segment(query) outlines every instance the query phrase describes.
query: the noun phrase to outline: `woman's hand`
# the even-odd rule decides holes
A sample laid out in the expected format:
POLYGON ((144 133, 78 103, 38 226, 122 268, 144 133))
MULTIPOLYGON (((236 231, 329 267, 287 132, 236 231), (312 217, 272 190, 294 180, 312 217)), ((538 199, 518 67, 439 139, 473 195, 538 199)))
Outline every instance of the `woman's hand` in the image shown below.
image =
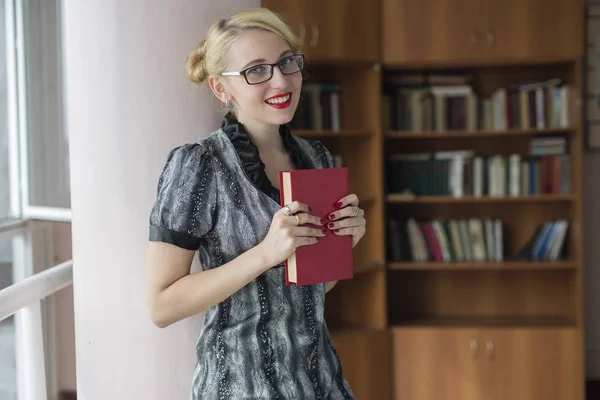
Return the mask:
POLYGON ((366 231, 366 220, 364 217, 364 210, 358 207, 359 203, 359 198, 355 194, 351 194, 341 199, 337 204, 339 210, 331 213, 329 217, 330 220, 327 225, 328 229, 332 230, 336 235, 352 235, 352 247, 355 247, 356 245, 364 235, 366 231))
POLYGON ((321 227, 326 222, 317 217, 309 214, 310 208, 305 204, 295 201, 284 207, 274 214, 269 230, 265 238, 259 245, 268 265, 272 267, 278 265, 289 257, 298 247, 310 245, 317 243, 318 238, 325 236, 325 229, 321 228, 317 229, 312 227, 300 225, 311 224, 321 227))

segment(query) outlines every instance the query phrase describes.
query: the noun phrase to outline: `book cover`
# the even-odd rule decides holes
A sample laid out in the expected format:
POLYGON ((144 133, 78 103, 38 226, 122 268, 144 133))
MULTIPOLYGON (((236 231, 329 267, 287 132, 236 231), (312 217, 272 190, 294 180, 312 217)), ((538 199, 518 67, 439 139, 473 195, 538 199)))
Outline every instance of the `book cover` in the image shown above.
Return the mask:
MULTIPOLYGON (((300 246, 285 262, 286 285, 294 285, 301 286, 353 278, 352 237, 348 235, 339 236, 328 230, 326 235, 320 238, 316 244, 305 246, 300 246)), ((346 167, 333 168, 283 171, 279 172, 280 188, 280 200, 282 207, 294 201, 299 201, 311 207, 311 214, 325 220, 329 221, 328 215, 332 212, 337 210, 336 204, 340 199, 349 194, 348 181, 348 171, 346 167)), ((322 229, 321 225, 313 227, 322 229)))

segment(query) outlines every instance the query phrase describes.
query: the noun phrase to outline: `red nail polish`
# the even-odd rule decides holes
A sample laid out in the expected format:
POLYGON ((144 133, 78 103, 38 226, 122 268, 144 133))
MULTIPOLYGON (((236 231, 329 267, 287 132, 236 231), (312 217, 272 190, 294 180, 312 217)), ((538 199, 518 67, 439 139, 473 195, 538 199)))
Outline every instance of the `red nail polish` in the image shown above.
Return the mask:
POLYGON ((338 233, 339 231, 339 229, 337 229, 332 231, 335 233, 338 233))
POLYGON ((320 221, 322 225, 328 224, 327 223, 327 221, 325 219, 321 219, 320 221))
POLYGON ((327 229, 322 229, 322 233, 326 234, 327 233, 327 229))
POLYGON ((308 210, 309 212, 313 210, 312 209, 311 207, 308 207, 308 210))
POLYGON ((333 223, 329 223, 328 226, 328 228, 333 228, 334 226, 334 224, 333 223))
POLYGON ((330 220, 332 220, 336 217, 335 216, 334 214, 330 214, 329 217, 330 220))
POLYGON ((337 202, 336 205, 337 209, 338 208, 342 207, 342 202, 337 202))

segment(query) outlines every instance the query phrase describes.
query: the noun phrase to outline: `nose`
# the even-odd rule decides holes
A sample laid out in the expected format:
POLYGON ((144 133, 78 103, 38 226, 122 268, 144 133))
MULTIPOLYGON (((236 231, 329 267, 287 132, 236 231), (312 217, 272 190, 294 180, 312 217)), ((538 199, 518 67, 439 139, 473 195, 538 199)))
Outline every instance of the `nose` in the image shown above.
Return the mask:
POLYGON ((273 75, 270 81, 273 88, 278 88, 285 87, 287 83, 286 81, 286 77, 276 65, 273 70, 273 75))

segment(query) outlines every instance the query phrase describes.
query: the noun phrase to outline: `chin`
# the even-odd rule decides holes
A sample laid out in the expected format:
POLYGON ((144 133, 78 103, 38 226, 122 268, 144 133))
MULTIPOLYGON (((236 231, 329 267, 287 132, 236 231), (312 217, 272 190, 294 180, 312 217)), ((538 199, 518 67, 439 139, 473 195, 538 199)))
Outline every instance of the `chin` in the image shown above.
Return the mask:
POLYGON ((268 122, 272 124, 280 125, 289 123, 293 119, 295 112, 295 107, 291 106, 287 109, 283 110, 269 110, 268 117, 268 122))

